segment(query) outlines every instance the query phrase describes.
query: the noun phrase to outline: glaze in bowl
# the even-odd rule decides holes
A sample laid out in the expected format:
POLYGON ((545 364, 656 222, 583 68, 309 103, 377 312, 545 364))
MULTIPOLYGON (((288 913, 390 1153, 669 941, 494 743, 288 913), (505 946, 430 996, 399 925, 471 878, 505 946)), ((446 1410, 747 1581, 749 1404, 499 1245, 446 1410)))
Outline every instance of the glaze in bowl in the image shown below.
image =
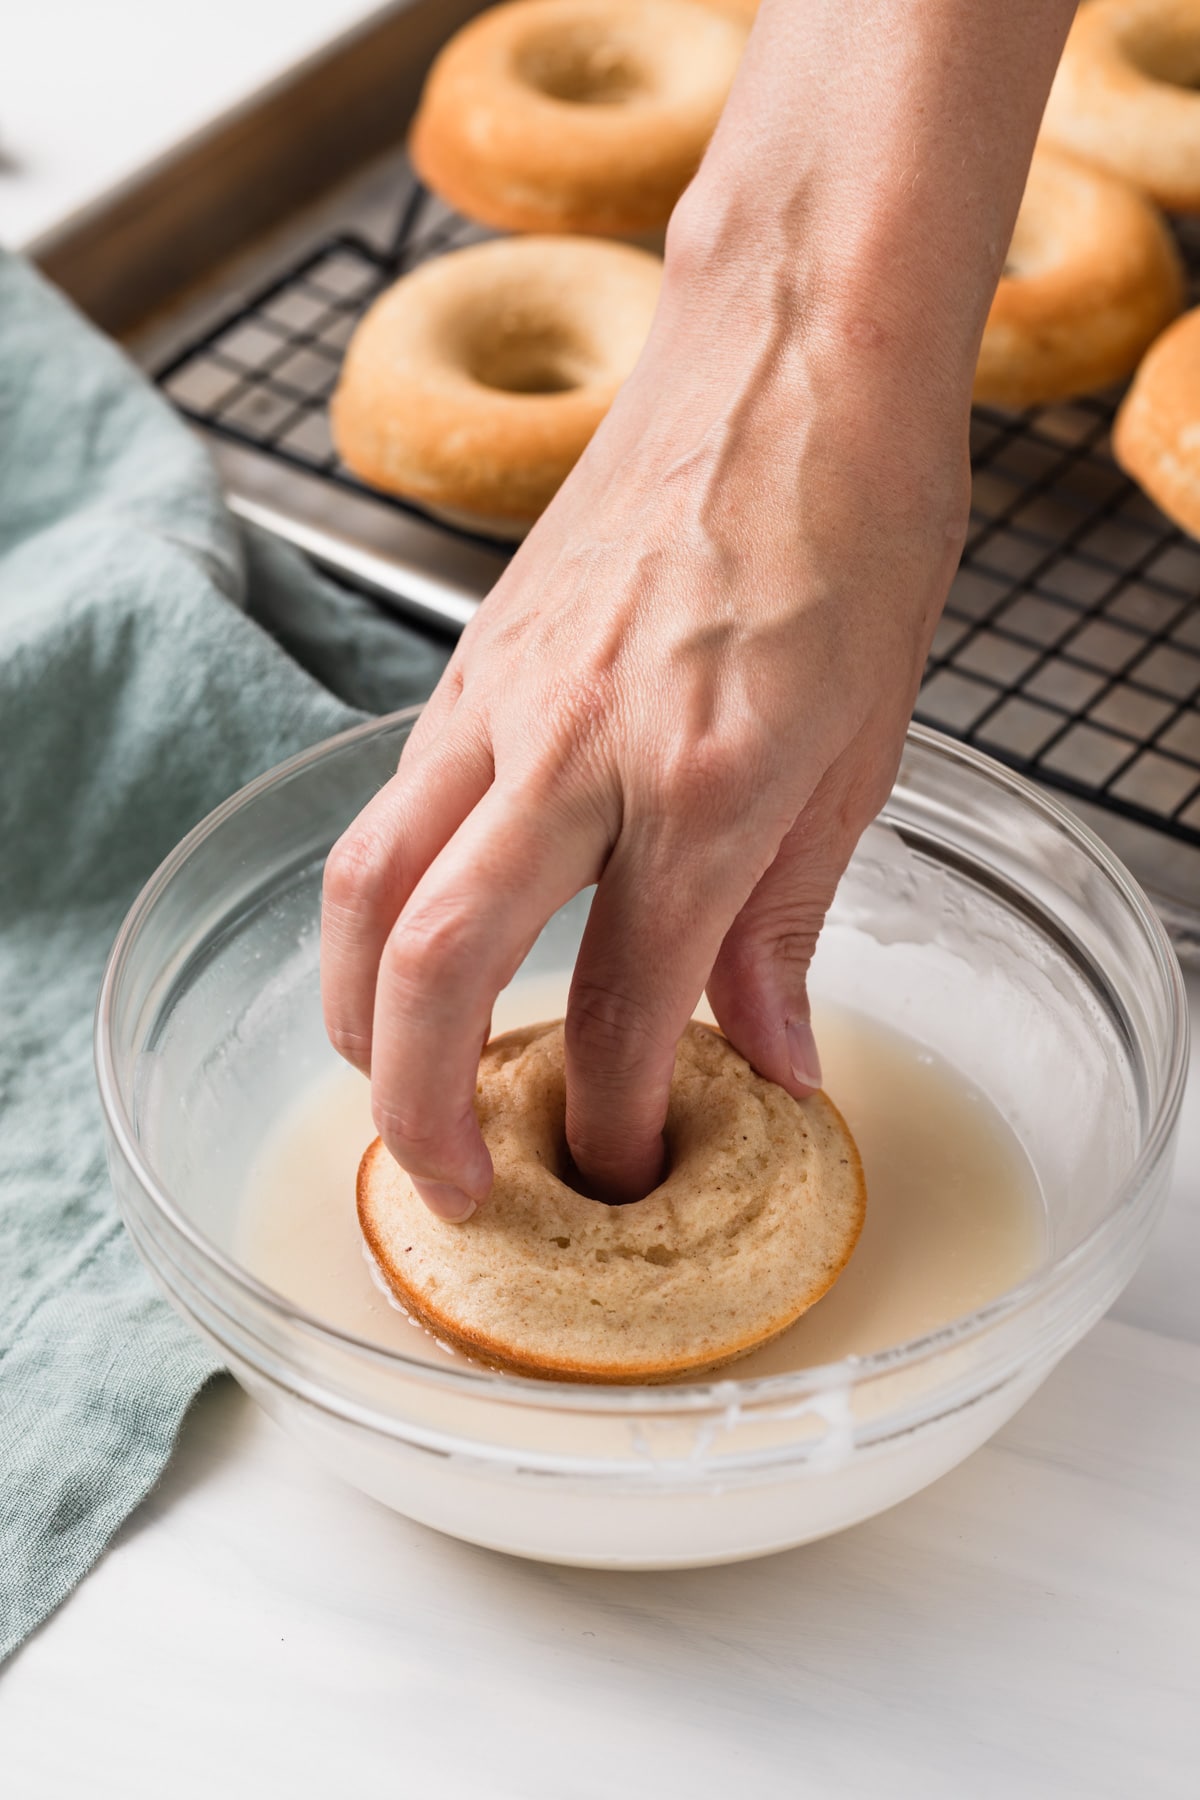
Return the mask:
MULTIPOLYGON (((129 913, 107 965, 97 1016, 96 1055, 112 1179, 129 1233, 173 1305, 215 1345, 245 1389, 335 1473, 409 1516, 464 1539, 527 1557, 600 1567, 661 1568, 730 1561, 790 1547, 855 1523, 910 1495, 961 1461, 1008 1419, 1115 1298, 1135 1270, 1164 1200, 1187 1061, 1187 1013, 1179 969, 1162 925, 1122 865, 1064 809, 981 755, 914 727, 892 797, 844 877, 813 967, 812 989, 929 1045, 989 1096, 1016 1132, 1037 1174, 1047 1210, 1046 1250, 1031 1276, 984 1307, 916 1341, 798 1373, 651 1388, 596 1388, 535 1382, 384 1350, 313 1317, 250 1275, 235 1254, 237 1215, 253 1158, 289 1101, 333 1061, 321 1027, 318 982, 319 897, 323 859, 352 816, 392 773, 415 711, 354 729, 297 757, 247 787, 199 825, 158 870, 129 913)), ((584 895, 551 920, 528 959, 531 974, 570 968, 588 909, 584 895)))

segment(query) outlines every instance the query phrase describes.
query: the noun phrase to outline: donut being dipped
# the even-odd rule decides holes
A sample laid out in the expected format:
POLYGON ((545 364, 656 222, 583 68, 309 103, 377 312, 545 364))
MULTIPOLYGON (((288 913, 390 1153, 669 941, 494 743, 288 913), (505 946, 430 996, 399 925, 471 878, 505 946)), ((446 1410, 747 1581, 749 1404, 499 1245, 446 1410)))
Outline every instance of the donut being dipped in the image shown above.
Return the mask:
POLYGON ((1122 179, 1042 148, 1034 156, 1006 264, 985 326, 974 384, 975 401, 1019 408, 1065 399, 1102 388, 1129 375, 1150 343, 1179 312, 1184 298, 1184 273, 1167 223, 1152 203, 1122 179))
POLYGON ((587 239, 533 237, 484 243, 438 257, 404 277, 374 302, 351 339, 330 411, 335 445, 348 467, 370 485, 431 507, 473 516, 484 529, 493 521, 532 522, 544 509, 579 457, 643 349, 661 286, 662 262, 644 250, 587 239))
POLYGON ((700 162, 729 91, 748 29, 733 15, 692 0, 511 0, 484 12, 451 38, 430 69, 410 134, 409 153, 419 175, 445 202, 470 218, 499 230, 629 237, 661 231, 700 162))
POLYGON ((1042 139, 1131 181, 1168 210, 1200 210, 1200 74, 1200 0, 1091 0, 1076 13, 1047 103, 1042 128, 1042 139))
POLYGON ((1200 308, 1183 315, 1159 338, 1146 355, 1117 414, 1111 439, 1115 460, 1165 513, 1193 537, 1200 538, 1200 308))
POLYGON ((510 1032, 485 1047, 475 1105, 496 1172, 491 1199, 464 1224, 448 1224, 429 1213, 379 1139, 366 1150, 358 1175, 358 1220, 376 1267, 404 1309, 443 1340, 490 1365, 537 1378, 637 1384, 710 1371, 750 1352, 787 1328, 832 1286, 850 1258, 866 1215, 862 1163, 845 1123, 823 1093, 799 1102, 756 1074, 720 1034, 701 1024, 690 1024, 679 1046, 666 1128, 669 1169, 660 1186, 640 1202, 615 1207, 584 1197, 566 1181, 563 1025, 554 1022, 510 1032))

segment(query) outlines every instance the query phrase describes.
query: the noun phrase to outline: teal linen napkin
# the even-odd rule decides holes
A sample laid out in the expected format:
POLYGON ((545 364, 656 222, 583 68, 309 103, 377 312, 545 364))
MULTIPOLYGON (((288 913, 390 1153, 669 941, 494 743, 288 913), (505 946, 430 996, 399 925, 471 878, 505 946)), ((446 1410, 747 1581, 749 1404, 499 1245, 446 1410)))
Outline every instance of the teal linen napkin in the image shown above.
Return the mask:
POLYGON ((326 581, 271 540, 245 535, 225 508, 205 453, 134 367, 23 263, 0 252, 0 1659, 68 1594, 161 1472, 190 1399, 216 1366, 212 1354, 160 1299, 118 1222, 106 1175, 91 1055, 92 1010, 107 950, 136 891, 181 836, 218 802, 268 766, 363 716, 425 696, 439 673, 445 653, 326 581))

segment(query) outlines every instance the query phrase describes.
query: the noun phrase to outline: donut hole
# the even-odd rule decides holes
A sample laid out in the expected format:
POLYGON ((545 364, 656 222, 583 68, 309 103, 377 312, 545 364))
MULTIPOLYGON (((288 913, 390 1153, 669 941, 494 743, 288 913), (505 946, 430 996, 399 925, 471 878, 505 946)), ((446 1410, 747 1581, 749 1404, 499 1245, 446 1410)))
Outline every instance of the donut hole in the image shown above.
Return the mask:
MULTIPOLYGON (((564 1138, 560 1142, 552 1170, 557 1179, 581 1197, 615 1209, 624 1206, 639 1203, 615 1197, 587 1180, 574 1162, 564 1138)), ((649 1192, 653 1192, 665 1182, 671 1171, 671 1154, 669 1145, 664 1148, 664 1161, 657 1180, 649 1192)), ((610 1252, 596 1251, 596 1261, 608 1261, 610 1252)), ((613 1254, 621 1255, 626 1254, 624 1250, 614 1249, 613 1254)))
POLYGON ((517 50, 516 72, 519 79, 543 97, 570 105, 611 106, 626 104, 649 86, 645 69, 627 47, 613 42, 605 30, 598 27, 578 28, 569 36, 559 31, 531 37, 517 50))
POLYGON ((592 374, 590 360, 573 334, 538 321, 521 321, 488 337, 476 339, 470 347, 466 366, 474 382, 498 392, 521 395, 550 395, 570 392, 587 385, 592 374))

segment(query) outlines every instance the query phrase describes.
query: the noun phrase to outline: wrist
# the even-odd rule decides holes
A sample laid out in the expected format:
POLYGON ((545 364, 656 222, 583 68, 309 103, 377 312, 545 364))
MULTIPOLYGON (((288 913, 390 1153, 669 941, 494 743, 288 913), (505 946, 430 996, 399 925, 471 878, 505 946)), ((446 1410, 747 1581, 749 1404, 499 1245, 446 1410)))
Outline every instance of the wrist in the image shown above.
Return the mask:
POLYGON ((957 521, 962 509, 970 402, 977 351, 976 334, 953 307, 942 308, 930 293, 910 296, 890 269, 886 232, 872 232, 869 219, 852 232, 814 180, 812 191, 797 198, 796 211, 811 213, 811 227, 785 233, 755 220, 736 183, 688 192, 669 231, 662 300, 645 371, 648 395, 657 407, 686 370, 689 416, 697 421, 711 407, 717 438, 739 444, 725 471, 732 505, 742 509, 748 493, 792 492, 802 483, 807 505, 819 488, 897 527, 941 512, 957 521))
POLYGON ((752 322, 765 310, 790 314, 795 332, 832 345, 836 357, 921 373, 921 384, 964 402, 972 381, 980 338, 1011 234, 1044 98, 1071 12, 1073 0, 862 0, 850 9, 839 0, 763 0, 739 75, 700 172, 677 208, 668 233, 664 308, 752 322))
POLYGON ((828 371, 830 407, 841 390, 849 403, 864 384, 874 394, 873 411, 897 408, 941 426, 966 414, 982 332, 995 277, 976 268, 959 284, 914 253, 907 220, 884 196, 845 189, 817 174, 792 188, 782 214, 764 219, 759 197, 717 164, 703 171, 678 205, 668 232, 660 313, 663 327, 708 359, 735 360, 768 342, 773 344, 777 395, 786 406, 810 395, 817 368, 828 371))

